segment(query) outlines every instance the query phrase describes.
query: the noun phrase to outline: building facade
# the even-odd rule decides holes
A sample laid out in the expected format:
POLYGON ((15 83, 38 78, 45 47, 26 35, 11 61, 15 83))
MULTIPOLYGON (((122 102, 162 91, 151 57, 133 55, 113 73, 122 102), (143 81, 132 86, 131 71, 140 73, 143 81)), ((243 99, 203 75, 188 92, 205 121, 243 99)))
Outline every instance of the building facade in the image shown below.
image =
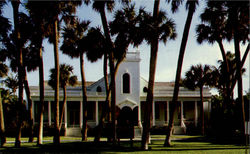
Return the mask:
MULTIPOLYGON (((117 125, 120 126, 129 124, 134 126, 134 127, 140 134, 142 126, 145 108, 146 96, 148 82, 140 76, 140 52, 128 52, 125 60, 121 63, 116 76, 116 87, 117 125)), ((198 128, 201 123, 201 116, 202 106, 200 102, 200 97, 199 90, 192 91, 180 86, 180 90, 178 100, 179 101, 175 118, 175 126, 174 130, 176 134, 185 134, 189 128, 198 128)), ((83 107, 81 85, 73 87, 67 87, 67 103, 64 110, 63 122, 66 133, 65 136, 70 136, 81 135, 81 129, 83 121, 83 107)), ((172 97, 173 95, 174 83, 170 82, 155 82, 153 108, 152 106, 153 120, 152 125, 158 127, 167 126, 169 121, 169 113, 172 97)), ((106 97, 105 88, 105 83, 103 77, 101 79, 95 82, 87 82, 88 125, 91 129, 98 125, 102 112, 106 97)), ((54 90, 45 83, 45 101, 44 124, 50 126, 53 124, 54 118, 54 111, 55 107, 54 98, 54 90)), ((39 86, 31 86, 31 97, 33 101, 33 105, 34 123, 38 122, 39 90, 39 86)), ((210 116, 211 106, 210 102, 211 96, 209 89, 205 88, 203 92, 204 100, 204 105, 203 105, 205 116, 205 121, 208 125, 210 116)), ((60 89, 60 113, 62 112, 63 98, 63 93, 60 89)))

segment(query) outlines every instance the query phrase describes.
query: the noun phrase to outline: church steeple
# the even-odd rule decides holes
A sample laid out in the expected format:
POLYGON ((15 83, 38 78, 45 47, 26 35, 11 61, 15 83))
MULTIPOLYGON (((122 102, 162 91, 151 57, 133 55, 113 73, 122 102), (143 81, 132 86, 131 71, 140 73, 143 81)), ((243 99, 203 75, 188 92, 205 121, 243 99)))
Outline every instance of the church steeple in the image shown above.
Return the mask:
POLYGON ((121 108, 127 105, 133 108, 139 105, 140 99, 140 54, 139 50, 134 52, 128 52, 124 61, 121 63, 116 76, 116 102, 117 106, 121 108))

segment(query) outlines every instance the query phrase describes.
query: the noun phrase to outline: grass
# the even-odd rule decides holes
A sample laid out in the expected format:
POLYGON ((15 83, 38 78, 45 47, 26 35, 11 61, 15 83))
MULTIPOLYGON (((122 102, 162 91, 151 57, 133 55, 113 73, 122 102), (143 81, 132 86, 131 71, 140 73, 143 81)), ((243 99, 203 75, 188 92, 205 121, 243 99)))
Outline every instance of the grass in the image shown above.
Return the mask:
MULTIPOLYGON (((93 137, 89 137, 87 142, 81 142, 81 137, 61 137, 61 144, 57 146, 52 144, 53 137, 44 137, 44 141, 46 141, 42 146, 38 147, 36 146, 36 142, 31 143, 27 143, 28 138, 22 138, 22 141, 26 142, 21 144, 22 148, 14 148, 14 138, 7 138, 8 143, 2 148, 0 148, 0 152, 7 153, 68 153, 104 153, 108 154, 119 153, 132 153, 136 154, 147 153, 159 154, 163 153, 176 154, 211 154, 223 153, 228 154, 241 154, 246 152, 245 146, 240 145, 224 144, 218 144, 212 143, 199 136, 173 136, 175 140, 172 143, 172 147, 163 147, 164 140, 165 136, 157 135, 152 135, 152 141, 150 145, 148 151, 144 151, 140 150, 140 141, 135 141, 132 148, 129 141, 121 141, 119 146, 114 147, 109 143, 106 142, 104 138, 102 138, 102 141, 98 144, 93 143, 93 137)), ((249 148, 248 150, 247 154, 249 152, 249 148)))

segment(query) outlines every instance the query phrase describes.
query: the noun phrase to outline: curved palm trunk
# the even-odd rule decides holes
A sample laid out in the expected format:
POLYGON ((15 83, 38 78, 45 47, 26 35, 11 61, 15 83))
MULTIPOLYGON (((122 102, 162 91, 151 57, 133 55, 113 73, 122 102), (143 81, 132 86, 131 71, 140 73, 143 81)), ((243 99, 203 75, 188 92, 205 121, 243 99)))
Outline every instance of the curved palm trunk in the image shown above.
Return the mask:
MULTIPOLYGON (((233 78, 232 85, 230 91, 230 95, 234 94, 233 93, 233 91, 235 87, 237 80, 238 73, 239 73, 237 69, 235 77, 233 78)), ((249 52, 249 43, 248 45, 242 59, 241 64, 241 70, 243 67, 249 52)))
POLYGON ((81 75, 82 85, 82 93, 83 109, 83 118, 82 133, 82 141, 86 141, 87 139, 87 100, 86 87, 86 83, 84 71, 84 60, 83 53, 81 53, 80 58, 81 75))
POLYGON ((56 72, 56 80, 55 95, 55 99, 54 97, 56 107, 55 112, 55 129, 54 136, 53 140, 54 144, 59 144, 60 142, 60 137, 59 120, 59 60, 58 43, 58 39, 59 41, 58 34, 58 16, 57 18, 54 22, 54 53, 55 68, 56 72))
POLYGON ((238 36, 237 35, 239 34, 235 34, 234 41, 235 49, 236 65, 237 71, 238 73, 236 77, 238 81, 238 98, 239 102, 241 105, 241 111, 242 115, 241 124, 241 130, 243 135, 245 132, 245 112, 244 108, 243 93, 242 76, 241 60, 239 44, 238 36))
POLYGON ((25 69, 24 70, 24 86, 28 102, 28 115, 29 131, 30 135, 29 133, 29 142, 33 142, 33 121, 32 106, 32 102, 30 94, 30 90, 27 77, 27 73, 25 69))
POLYGON ((41 145, 43 141, 43 121, 44 105, 44 77, 43 60, 42 45, 42 41, 40 41, 39 54, 39 87, 40 91, 39 89, 40 97, 40 110, 39 119, 38 134, 37 145, 41 145))
MULTIPOLYGON (((18 72, 19 88, 18 101, 17 108, 20 110, 23 103, 23 59, 22 48, 20 43, 21 35, 20 37, 19 20, 19 13, 18 9, 19 9, 20 0, 16 0, 18 1, 11 1, 13 9, 14 23, 14 28, 16 32, 16 40, 17 40, 16 44, 18 53, 17 52, 18 58, 18 72)), ((21 124, 22 126, 21 110, 17 111, 17 132, 16 136, 15 147, 20 147, 21 143, 21 124)))
POLYGON ((233 30, 234 36, 234 47, 235 51, 236 67, 238 73, 236 77, 238 81, 238 100, 241 105, 241 114, 242 112, 241 127, 242 135, 246 134, 245 133, 245 112, 244 108, 243 93, 242 76, 242 66, 241 59, 240 46, 240 42, 239 35, 237 30, 238 30, 239 23, 238 18, 238 14, 237 7, 234 7, 232 11, 233 30))
POLYGON ((4 118, 3 109, 3 105, 1 95, 1 88, 0 91, 0 139, 1 137, 0 143, 0 147, 1 147, 6 143, 5 130, 4 118))
POLYGON ((230 73, 228 61, 225 50, 224 51, 224 47, 222 43, 222 40, 217 40, 217 42, 219 45, 221 52, 223 60, 226 65, 226 75, 225 73, 226 79, 225 78, 226 82, 226 87, 224 92, 225 94, 224 93, 225 97, 225 103, 223 103, 224 109, 226 109, 227 104, 230 104, 231 97, 230 92, 230 82, 231 84, 230 77, 230 73))
POLYGON ((112 129, 112 135, 113 145, 116 145, 117 138, 116 135, 116 119, 115 115, 116 109, 116 94, 115 71, 114 61, 114 57, 113 48, 114 50, 113 44, 111 39, 110 34, 108 27, 108 25, 104 8, 104 5, 103 7, 100 11, 100 13, 102 21, 104 31, 107 42, 108 43, 109 53, 108 60, 109 58, 109 64, 111 80, 110 89, 111 87, 111 111, 112 125, 111 123, 112 129))
POLYGON ((180 50, 179 55, 177 67, 175 82, 174 92, 172 102, 173 104, 170 110, 170 116, 168 129, 166 134, 166 138, 165 141, 164 146, 170 146, 171 144, 171 138, 170 138, 172 134, 174 123, 174 115, 177 102, 178 98, 180 79, 182 67, 184 56, 186 46, 188 38, 189 30, 191 25, 192 19, 194 12, 194 8, 195 4, 193 3, 191 3, 189 7, 190 7, 189 9, 187 18, 184 29, 183 34, 180 50))
POLYGON ((202 135, 205 135, 205 127, 204 122, 205 124, 204 113, 204 106, 203 102, 204 104, 203 95, 203 86, 201 86, 200 89, 200 94, 201 108, 201 118, 202 128, 201 129, 202 135))
MULTIPOLYGON (((146 100, 145 110, 147 114, 145 114, 144 118, 143 129, 142 140, 141 145, 142 149, 147 150, 148 148, 149 141, 150 129, 152 125, 152 114, 153 96, 154 87, 155 75, 156 67, 158 48, 158 36, 153 36, 151 41, 151 45, 150 64, 149 79, 148 86, 148 90, 146 100)), ((159 10, 160 0, 155 0, 154 4, 153 17, 155 23, 154 24, 155 27, 158 28, 157 17, 158 19, 159 10)))
POLYGON ((99 124, 97 128, 97 131, 95 137, 94 142, 99 142, 100 140, 100 139, 104 125, 106 115, 108 114, 108 121, 110 124, 111 120, 111 114, 110 110, 111 106, 110 101, 110 97, 111 91, 109 89, 109 84, 107 70, 107 54, 104 54, 104 58, 103 69, 104 77, 106 89, 105 88, 106 92, 106 98, 104 106, 102 110, 101 118, 99 120, 99 124))

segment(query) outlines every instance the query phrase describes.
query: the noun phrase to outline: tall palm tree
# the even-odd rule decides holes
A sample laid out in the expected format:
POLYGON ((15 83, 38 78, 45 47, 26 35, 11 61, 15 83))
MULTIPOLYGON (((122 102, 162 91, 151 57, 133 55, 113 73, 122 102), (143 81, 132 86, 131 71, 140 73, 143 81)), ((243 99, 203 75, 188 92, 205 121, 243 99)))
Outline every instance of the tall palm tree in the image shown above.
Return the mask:
POLYGON ((76 58, 80 57, 80 67, 81 73, 82 87, 82 91, 83 111, 83 117, 82 136, 82 141, 86 141, 87 139, 87 100, 86 87, 86 83, 84 69, 84 52, 86 51, 87 43, 85 37, 86 37, 85 34, 88 29, 89 21, 82 21, 84 22, 78 21, 80 20, 76 18, 73 23, 64 28, 63 36, 64 40, 60 50, 64 51, 62 52, 68 55, 72 58, 76 58))
MULTIPOLYGON (((224 1, 207 1, 207 6, 203 13, 201 15, 202 24, 198 25, 196 29, 197 35, 197 41, 200 43, 207 41, 211 43, 217 42, 220 48, 223 60, 225 65, 224 65, 226 69, 225 73, 226 75, 224 79, 225 80, 227 81, 227 84, 225 96, 226 96, 224 101, 229 102, 233 89, 234 86, 230 85, 232 78, 230 80, 230 74, 229 66, 226 53, 222 42, 223 39, 231 39, 231 38, 230 34, 228 38, 228 33, 227 8, 224 1)), ((244 63, 249 51, 249 44, 246 50, 242 59, 242 65, 241 65, 243 68, 244 63)), ((246 29, 248 27, 244 27, 244 25, 242 25, 242 29, 246 29)))
MULTIPOLYGON (((113 38, 114 50, 114 57, 116 62, 115 65, 114 75, 116 76, 117 71, 121 62, 123 61, 126 56, 126 54, 129 45, 137 46, 141 43, 143 39, 138 39, 139 25, 138 27, 139 21, 139 16, 135 11, 135 6, 133 5, 126 5, 121 9, 116 11, 115 13, 114 20, 109 23, 110 32, 113 38)), ((89 31, 87 39, 89 40, 88 47, 87 57, 92 61, 99 57, 98 55, 102 56, 103 54, 104 56, 104 70, 105 82, 107 86, 106 89, 106 102, 110 102, 108 100, 110 95, 110 91, 108 83, 107 66, 107 58, 108 48, 105 42, 105 36, 103 36, 99 29, 94 28, 89 31), (98 40, 98 42, 96 38, 100 38, 98 40), (91 42, 95 42, 91 44, 91 42)), ((102 113, 99 124, 97 133, 95 139, 97 143, 100 139, 101 134, 104 121, 107 111, 110 108, 105 106, 102 113)))
MULTIPOLYGON (((38 138, 37 143, 38 145, 42 144, 43 130, 43 122, 44 102, 44 78, 43 57, 43 47, 42 43, 44 38, 48 36, 51 31, 53 31, 53 24, 49 23, 50 22, 49 13, 47 10, 47 5, 49 4, 45 1, 35 1, 29 0, 26 5, 26 8, 28 11, 35 29, 31 40, 32 42, 32 46, 33 52, 37 54, 39 65, 39 79, 40 107, 39 121, 38 138)), ((31 112, 28 113, 31 114, 31 112)))
MULTIPOLYGON (((109 89, 111 92, 111 115, 112 121, 111 119, 112 131, 112 137, 113 143, 115 146, 117 138, 116 135, 116 118, 115 114, 116 106, 115 99, 116 101, 116 88, 115 77, 116 71, 119 66, 120 62, 119 63, 115 63, 115 45, 111 38, 111 35, 108 23, 107 21, 105 9, 106 9, 111 12, 113 9, 115 2, 110 0, 102 1, 94 0, 93 7, 93 9, 100 13, 101 18, 103 27, 106 44, 108 50, 107 57, 109 61, 109 65, 111 82, 109 88, 109 89)), ((126 4, 128 4, 128 1, 124 0, 121 1, 125 3, 126 4)), ((107 82, 108 81, 106 77, 105 82, 107 82)))
POLYGON ((53 29, 51 34, 50 35, 49 40, 52 44, 53 42, 54 50, 54 58, 56 74, 55 83, 56 83, 55 90, 55 95, 54 97, 56 106, 55 111, 55 131, 53 141, 56 145, 60 143, 60 138, 59 119, 59 54, 58 50, 59 50, 58 46, 59 40, 59 32, 58 28, 60 27, 60 21, 62 21, 62 20, 67 24, 71 21, 72 13, 73 15, 76 11, 76 7, 81 5, 82 1, 73 1, 69 0, 71 1, 61 1, 59 2, 55 1, 51 2, 47 2, 47 10, 51 10, 49 13, 48 17, 50 22, 53 26, 53 29))
POLYGON ((113 9, 114 5, 114 1, 109 0, 103 1, 94 0, 93 7, 93 9, 100 13, 101 18, 104 32, 106 43, 107 43, 108 53, 109 66, 111 79, 110 87, 109 87, 111 91, 111 109, 112 129, 112 135, 113 144, 116 144, 116 138, 117 140, 116 133, 116 127, 115 120, 116 122, 115 112, 115 108, 116 108, 115 104, 116 94, 115 79, 115 75, 114 56, 114 45, 111 39, 111 36, 107 20, 106 15, 105 8, 107 8, 110 13, 113 9))
MULTIPOLYGON (((33 127, 32 106, 32 101, 31 99, 29 86, 27 78, 27 74, 26 70, 28 71, 32 71, 36 69, 37 68, 36 61, 36 57, 31 50, 29 43, 31 39, 33 26, 32 25, 30 19, 27 15, 23 13, 19 13, 19 23, 20 37, 20 41, 19 45, 21 46, 22 50, 23 70, 22 68, 24 86, 26 94, 28 100, 29 120, 30 134, 30 138, 29 138, 32 142, 33 138, 33 127)), ((17 54, 17 41, 14 36, 16 32, 14 30, 10 35, 10 37, 4 42, 6 47, 4 51, 10 61, 10 66, 13 72, 17 72, 18 70, 18 58, 16 52, 17 54)))
MULTIPOLYGON (((64 113, 67 99, 67 93, 66 89, 67 85, 73 86, 77 84, 77 76, 73 75, 73 66, 72 66, 65 64, 60 64, 60 76, 59 78, 60 86, 63 90, 63 104, 59 126, 59 132, 61 129, 63 118, 64 113)), ((51 69, 50 72, 50 78, 48 82, 49 85, 54 89, 55 89, 56 83, 56 71, 55 69, 51 69)))
MULTIPOLYGON (((19 82, 18 101, 18 105, 17 103, 18 108, 22 108, 21 107, 23 103, 23 85, 24 81, 23 68, 23 60, 22 58, 23 56, 21 44, 20 26, 19 15, 19 10, 20 0, 16 0, 18 1, 11 1, 11 2, 13 9, 14 26, 16 42, 17 51, 18 61, 18 77, 19 82)), ((21 126, 22 124, 21 115, 20 111, 17 111, 17 131, 15 145, 16 147, 20 147, 21 143, 20 138, 21 140, 21 126)))
MULTIPOLYGON (((1 1, 0 4, 0 21, 2 25, 1 27, 0 25, 0 44, 2 44, 3 44, 4 40, 9 35, 7 35, 9 30, 10 30, 11 25, 9 23, 8 19, 2 16, 2 9, 5 3, 5 1, 1 1)), ((3 108, 1 94, 1 88, 0 91, 0 137, 1 139, 0 146, 3 146, 6 141, 5 132, 4 119, 3 108)), ((8 71, 8 67, 2 62, 4 62, 6 57, 4 57, 3 54, 0 59, 0 78, 5 77, 7 75, 8 71)), ((1 45, 0 50, 1 54, 2 54, 1 49, 2 51, 3 46, 1 45)))
POLYGON ((110 96, 111 92, 109 86, 107 60, 107 55, 108 51, 107 50, 105 37, 100 28, 99 27, 93 28, 93 27, 89 29, 86 39, 88 43, 87 49, 87 53, 86 53, 88 60, 92 61, 90 62, 95 62, 99 59, 103 57, 103 71, 105 86, 106 97, 104 107, 103 107, 101 116, 99 120, 99 124, 98 124, 94 142, 99 142, 102 132, 106 115, 108 114, 108 122, 111 123, 111 116, 110 107, 111 109, 110 100, 110 96))
POLYGON ((228 26, 231 31, 231 34, 229 30, 229 36, 231 35, 234 41, 234 48, 235 52, 236 64, 237 72, 238 72, 236 77, 238 81, 238 99, 241 106, 242 117, 241 121, 241 130, 243 135, 245 132, 245 114, 243 96, 242 74, 242 64, 240 46, 240 42, 245 43, 246 41, 249 42, 249 35, 248 37, 249 31, 249 4, 250 3, 246 2, 239 3, 231 1, 225 2, 228 9, 228 26))
POLYGON ((203 136, 205 134, 204 115, 203 94, 203 90, 204 86, 212 86, 212 83, 214 82, 211 82, 213 77, 212 76, 212 72, 213 70, 211 66, 207 65, 201 66, 203 65, 200 64, 193 66, 186 72, 184 81, 183 82, 184 86, 188 88, 189 89, 194 90, 197 88, 201 89, 200 90, 200 94, 201 110, 201 116, 202 128, 201 130, 203 136))
MULTIPOLYGON (((171 144, 171 139, 170 137, 172 133, 174 124, 174 115, 178 98, 179 91, 180 81, 182 66, 184 58, 185 50, 188 38, 190 26, 192 21, 193 15, 196 9, 196 7, 199 3, 198 4, 198 0, 188 0, 186 3, 186 9, 188 9, 188 13, 184 29, 181 43, 180 48, 178 60, 177 65, 176 76, 175 81, 174 92, 172 102, 173 104, 170 110, 170 116, 168 129, 166 135, 164 146, 170 146, 171 144)), ((171 2, 172 6, 172 12, 176 12, 177 11, 179 6, 182 4, 183 0, 168 0, 168 2, 171 2)))
POLYGON ((153 17, 152 15, 145 12, 145 11, 141 10, 141 14, 142 16, 140 25, 141 25, 143 35, 142 37, 147 41, 147 43, 151 45, 150 58, 149 74, 148 89, 146 100, 146 107, 145 109, 148 114, 144 117, 143 131, 142 138, 142 145, 141 145, 143 149, 148 149, 149 137, 152 119, 152 115, 153 95, 154 88, 155 74, 156 66, 158 51, 158 45, 159 41, 166 43, 168 39, 175 39, 176 35, 175 30, 175 25, 173 21, 171 19, 167 18, 165 12, 159 11, 159 9, 160 1, 156 0, 154 3, 153 17))

